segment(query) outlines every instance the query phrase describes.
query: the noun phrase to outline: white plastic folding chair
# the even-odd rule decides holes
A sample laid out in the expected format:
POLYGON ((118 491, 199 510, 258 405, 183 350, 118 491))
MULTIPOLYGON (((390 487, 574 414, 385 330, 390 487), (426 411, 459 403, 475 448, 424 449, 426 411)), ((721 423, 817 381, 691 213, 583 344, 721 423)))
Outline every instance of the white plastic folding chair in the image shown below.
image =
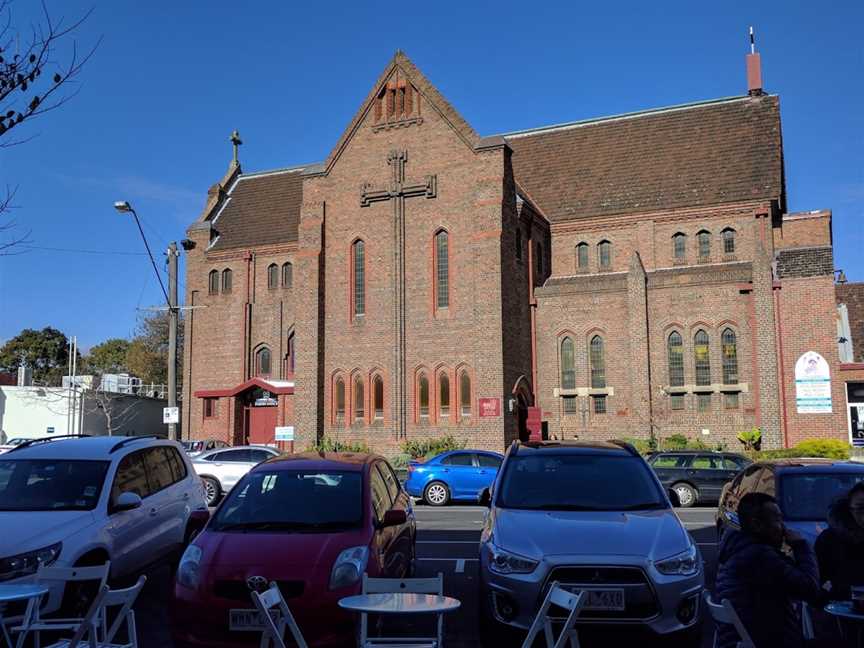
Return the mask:
MULTIPOLYGON (((40 609, 39 600, 33 599, 29 602, 20 626, 12 628, 13 633, 19 633, 15 648, 22 648, 28 634, 33 633, 35 648, 39 648, 41 644, 41 631, 68 631, 77 629, 84 617, 56 617, 42 618, 40 609)), ((38 584, 64 583, 64 597, 68 583, 78 583, 91 581, 96 583, 95 592, 100 591, 106 584, 110 569, 110 561, 97 566, 64 568, 56 567, 41 567, 34 578, 38 584)))
POLYGON ((127 589, 111 590, 105 585, 100 590, 82 621, 75 630, 71 639, 64 639, 52 644, 47 648, 111 648, 138 648, 137 635, 134 612, 132 608, 147 579, 141 575, 135 585, 127 589), (117 640, 117 634, 125 624, 126 640, 121 642, 117 640), (109 609, 120 608, 111 615, 114 620, 108 625, 109 609))
POLYGON ((538 635, 543 632, 547 648, 565 648, 569 642, 570 648, 580 648, 578 634, 574 627, 581 610, 587 598, 583 591, 576 594, 563 589, 557 582, 553 582, 542 604, 529 629, 521 648, 531 648, 538 635), (568 614, 556 640, 553 630, 553 619, 549 612, 553 604, 566 610, 568 614))
POLYGON ((262 593, 255 591, 251 592, 252 599, 265 626, 259 646, 261 648, 287 648, 284 638, 286 626, 290 631, 298 648, 309 648, 295 620, 276 583, 271 581, 269 588, 262 593))
MULTIPOLYGON (((369 578, 367 574, 363 574, 362 589, 362 594, 381 594, 402 593, 429 594, 443 596, 443 574, 439 573, 435 578, 410 578, 400 579, 378 578, 369 578)), ((368 633, 368 613, 361 613, 360 648, 374 648, 384 646, 391 648, 440 648, 443 644, 443 612, 437 615, 437 632, 435 637, 377 637, 369 638, 368 633)))
MULTIPOLYGON (((707 590, 703 592, 703 597, 706 607, 709 611, 714 621, 718 624, 730 625, 734 627, 739 637, 737 648, 756 648, 749 634, 740 619, 736 611, 728 599, 724 599, 719 603, 714 602, 711 598, 710 594, 707 590)), ((717 646, 719 637, 717 629, 715 629, 713 642, 713 646, 717 646)))

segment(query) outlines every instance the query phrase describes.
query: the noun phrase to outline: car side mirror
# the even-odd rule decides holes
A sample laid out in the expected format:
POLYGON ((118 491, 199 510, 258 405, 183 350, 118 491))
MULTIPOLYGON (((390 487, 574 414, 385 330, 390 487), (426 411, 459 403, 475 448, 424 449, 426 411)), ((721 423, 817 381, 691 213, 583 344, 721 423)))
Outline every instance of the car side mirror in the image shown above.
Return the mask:
POLYGON ((403 510, 396 510, 392 509, 386 512, 380 524, 380 528, 384 528, 403 525, 407 523, 407 513, 403 510))
POLYGON ((673 507, 677 508, 681 506, 681 502, 677 492, 671 489, 668 492, 668 496, 671 503, 673 507))
POLYGON ((484 488, 480 493, 478 497, 478 503, 480 506, 491 507, 491 492, 489 488, 484 488))
POLYGON ((113 509, 115 512, 133 510, 142 506, 142 498, 137 494, 133 492, 123 492, 116 499, 113 509))

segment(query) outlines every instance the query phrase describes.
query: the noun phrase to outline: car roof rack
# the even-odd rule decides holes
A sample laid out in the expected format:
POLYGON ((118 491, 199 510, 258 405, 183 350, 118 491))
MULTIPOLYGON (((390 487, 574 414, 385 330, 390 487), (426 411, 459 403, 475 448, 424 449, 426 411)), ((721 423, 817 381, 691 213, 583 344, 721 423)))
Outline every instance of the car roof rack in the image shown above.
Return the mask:
POLYGON ((49 442, 60 439, 79 438, 89 437, 92 435, 82 434, 68 434, 66 435, 60 435, 48 437, 43 437, 30 439, 21 443, 7 451, 6 454, 39 444, 49 442))
POLYGON ((117 443, 110 449, 109 454, 111 454, 120 449, 124 446, 128 444, 139 440, 150 439, 162 439, 166 438, 159 435, 139 435, 128 437, 122 440, 117 443))

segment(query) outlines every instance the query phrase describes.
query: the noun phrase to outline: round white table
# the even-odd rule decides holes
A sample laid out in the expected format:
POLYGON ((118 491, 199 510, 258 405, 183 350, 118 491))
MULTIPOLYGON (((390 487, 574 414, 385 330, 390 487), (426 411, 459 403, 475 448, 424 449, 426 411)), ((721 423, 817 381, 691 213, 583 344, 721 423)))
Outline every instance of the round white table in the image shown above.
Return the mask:
MULTIPOLYGON (((341 599, 338 604, 343 609, 355 612, 369 614, 390 615, 434 614, 439 615, 455 611, 462 605, 458 599, 437 595, 399 592, 395 593, 365 594, 351 596, 341 599)), ((360 634, 360 644, 365 645, 367 641, 365 621, 361 623, 360 634)), ((439 618, 438 627, 438 636, 443 643, 443 620, 439 618)))
POLYGON ((429 614, 448 613, 456 610, 461 606, 461 602, 457 599, 445 596, 399 592, 399 593, 366 594, 357 595, 344 598, 339 601, 339 606, 347 610, 372 614, 429 614))
POLYGON ((16 584, 0 584, 0 626, 4 640, 10 648, 14 645, 8 632, 3 617, 5 606, 8 603, 19 601, 29 601, 30 599, 39 598, 48 593, 48 588, 43 585, 31 583, 24 583, 16 584))
POLYGON ((840 618, 848 619, 854 623, 856 627, 856 645, 860 647, 864 645, 864 634, 861 633, 864 628, 864 614, 856 610, 853 606, 851 602, 832 602, 824 607, 825 612, 833 616, 840 618))

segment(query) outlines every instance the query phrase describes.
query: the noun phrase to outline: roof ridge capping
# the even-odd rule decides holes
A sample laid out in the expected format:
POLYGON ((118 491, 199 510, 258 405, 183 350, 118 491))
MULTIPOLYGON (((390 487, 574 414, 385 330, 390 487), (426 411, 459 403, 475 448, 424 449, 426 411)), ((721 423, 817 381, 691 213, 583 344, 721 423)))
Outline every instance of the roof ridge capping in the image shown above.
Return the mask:
POLYGON ((308 167, 317 165, 319 163, 312 163, 285 167, 281 167, 273 169, 268 169, 245 173, 241 173, 236 180, 253 178, 265 176, 282 174, 302 172, 308 167))
POLYGON ((496 135, 483 137, 484 140, 494 137, 514 138, 534 135, 559 130, 563 130, 609 122, 636 118, 671 112, 675 112, 721 104, 755 99, 760 100, 767 97, 776 97, 777 95, 766 94, 756 97, 747 95, 733 96, 674 105, 593 118, 578 120, 502 133, 496 135))

